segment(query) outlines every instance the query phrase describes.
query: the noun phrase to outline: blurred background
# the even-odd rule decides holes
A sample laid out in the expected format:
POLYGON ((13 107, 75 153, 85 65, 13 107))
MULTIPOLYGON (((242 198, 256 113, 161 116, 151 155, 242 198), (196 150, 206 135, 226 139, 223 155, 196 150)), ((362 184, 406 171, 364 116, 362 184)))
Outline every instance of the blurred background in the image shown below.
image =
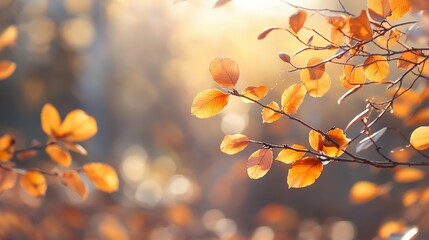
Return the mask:
MULTIPOLYGON (((104 194, 92 188, 88 200, 82 201, 79 196, 51 178, 46 198, 37 199, 27 196, 18 186, 0 196, 0 239, 147 239, 151 240, 220 239, 236 240, 323 239, 343 240, 352 239, 377 239, 380 226, 389 221, 397 228, 419 225, 421 232, 428 228, 428 216, 419 214, 427 208, 406 208, 402 202, 402 194, 413 185, 397 185, 388 193, 362 205, 351 205, 348 193, 354 182, 364 180, 384 184, 391 181, 393 172, 388 170, 379 171, 370 167, 341 164, 329 164, 315 185, 302 189, 288 189, 286 182, 288 166, 275 161, 269 173, 262 179, 252 180, 247 177, 246 158, 257 149, 252 146, 236 156, 223 155, 218 149, 224 134, 244 133, 251 138, 281 144, 307 143, 308 130, 286 119, 270 124, 262 124, 259 107, 233 99, 220 115, 204 120, 191 117, 190 110, 192 100, 198 92, 215 86, 208 71, 209 62, 217 56, 233 58, 240 66, 239 91, 250 85, 266 85, 271 89, 265 101, 279 100, 284 88, 299 81, 299 73, 286 73, 288 67, 276 57, 280 50, 291 54, 303 47, 286 32, 274 32, 262 41, 257 40, 258 34, 269 25, 288 27, 288 19, 296 10, 279 0, 234 0, 219 8, 213 8, 215 0, 0 0, 0 24, 1 30, 14 23, 18 28, 19 36, 16 45, 0 52, 2 59, 11 59, 17 63, 17 70, 11 78, 0 82, 0 133, 11 133, 16 136, 18 149, 30 145, 33 139, 47 140, 40 127, 40 110, 47 101, 57 107, 62 117, 75 108, 82 109, 97 119, 99 130, 97 136, 82 144, 90 151, 87 157, 73 156, 75 169, 88 161, 107 162, 116 168, 120 178, 120 190, 113 194, 104 194)), ((329 93, 318 100, 307 96, 297 115, 317 128, 327 130, 334 126, 344 128, 351 119, 363 109, 367 95, 382 96, 386 93, 375 88, 336 105, 337 100, 345 91, 338 80, 343 69, 327 66, 334 84, 329 93)), ((38 158, 18 163, 24 167, 39 166, 49 170, 55 165, 42 153, 38 158)), ((338 1, 293 1, 289 2, 315 8, 339 8, 338 1)), ((329 35, 329 27, 320 16, 311 16, 308 24, 329 35)), ((359 13, 367 2, 344 3, 354 13, 359 13)), ((308 52, 294 59, 296 65, 304 65, 315 52, 308 52)), ((304 39, 311 36, 310 31, 300 31, 304 39)), ((331 56, 334 52, 323 52, 318 57, 331 56)), ((400 121, 393 119, 388 123, 400 125, 400 121)))

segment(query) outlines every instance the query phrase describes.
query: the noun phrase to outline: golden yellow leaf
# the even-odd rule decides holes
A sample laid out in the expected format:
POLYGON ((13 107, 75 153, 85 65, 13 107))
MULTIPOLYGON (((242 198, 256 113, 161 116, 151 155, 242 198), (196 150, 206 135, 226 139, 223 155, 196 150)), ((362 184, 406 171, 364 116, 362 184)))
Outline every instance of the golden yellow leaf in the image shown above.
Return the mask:
POLYGON ((0 80, 3 80, 8 78, 14 73, 16 69, 16 65, 14 62, 5 60, 1 60, 0 63, 0 80))
POLYGON ((386 19, 386 17, 390 16, 391 14, 390 4, 389 0, 368 0, 367 3, 368 8, 368 12, 372 19, 377 20, 375 21, 381 22, 386 19))
POLYGON ((323 146, 324 136, 320 133, 316 131, 312 130, 309 133, 309 143, 312 148, 318 152, 320 152, 323 150, 323 146))
POLYGON ((327 134, 331 140, 327 139, 320 133, 316 131, 311 130, 309 134, 309 142, 311 147, 315 150, 319 152, 321 151, 325 154, 330 157, 337 157, 343 154, 344 151, 347 147, 348 143, 350 139, 346 137, 342 129, 335 128, 328 131, 327 134))
POLYGON ((417 64, 422 53, 422 51, 420 50, 416 50, 414 51, 408 51, 404 52, 400 55, 398 60, 397 63, 397 67, 400 69, 404 70, 408 70, 415 66, 417 64))
POLYGON ((310 75, 310 71, 307 69, 303 69, 301 72, 300 76, 306 90, 309 95, 313 97, 322 97, 329 89, 331 84, 331 80, 329 76, 326 72, 322 75, 322 77, 316 80, 311 80, 310 75))
POLYGON ((263 108, 262 113, 261 111, 262 118, 264 123, 271 123, 276 121, 283 115, 279 113, 272 110, 273 109, 277 110, 280 111, 280 108, 277 103, 273 101, 272 103, 267 104, 267 107, 271 107, 269 108, 263 108))
POLYGON ((13 136, 9 134, 5 134, 0 137, 0 161, 8 161, 12 159, 15 148, 15 140, 13 136))
POLYGON ((298 84, 294 84, 287 88, 283 93, 281 98, 281 102, 283 109, 284 112, 291 115, 291 114, 295 114, 302 103, 304 98, 306 94, 306 90, 303 84, 299 83, 298 84))
POLYGON ((404 206, 408 207, 416 203, 420 198, 421 193, 420 191, 415 189, 412 189, 405 192, 402 197, 402 202, 404 206))
POLYGON ((398 19, 402 17, 407 13, 408 13, 411 7, 410 6, 409 0, 390 0, 391 15, 386 19, 390 20, 394 20, 398 19))
POLYGON ((363 181, 359 181, 353 185, 349 193, 349 198, 352 203, 357 204, 362 204, 367 202, 373 199, 379 195, 379 189, 377 185, 371 182, 363 181))
POLYGON ((191 108, 191 114, 199 118, 208 118, 218 114, 228 103, 229 95, 222 92, 216 89, 209 89, 201 92, 194 98, 191 108))
POLYGON ((288 174, 287 181, 289 188, 302 188, 313 184, 316 180, 321 174, 323 170, 323 165, 321 161, 315 158, 308 157, 294 162, 289 169, 288 174))
POLYGON ((389 65, 385 57, 378 55, 371 55, 365 60, 363 70, 364 68, 365 75, 368 79, 374 82, 383 82, 388 76, 390 72, 389 67, 389 65))
POLYGON ((291 16, 290 15, 289 21, 290 27, 294 33, 298 33, 299 31, 303 26, 307 17, 307 15, 306 11, 302 10, 298 10, 298 12, 291 16))
POLYGON ((383 223, 383 224, 379 229, 378 234, 381 239, 386 240, 393 234, 397 233, 401 233, 406 227, 405 223, 402 221, 390 221, 383 223))
POLYGON ((242 134, 236 134, 234 135, 226 135, 223 140, 220 146, 220 150, 224 153, 232 155, 237 153, 241 151, 245 148, 246 148, 249 142, 249 141, 248 137, 242 134))
POLYGON ((247 171, 249 178, 254 179, 258 179, 262 177, 270 170, 273 160, 273 153, 271 149, 260 149, 256 151, 249 157, 249 158, 247 162, 247 171))
POLYGON ((14 187, 16 182, 17 177, 18 175, 16 171, 12 169, 11 170, 7 170, 2 168, 0 168, 0 193, 1 193, 14 187))
POLYGON ((300 159, 305 155, 305 151, 307 151, 307 148, 301 145, 297 144, 293 144, 291 147, 292 149, 284 149, 280 151, 276 159, 277 160, 287 164, 290 164, 300 159), (297 151, 293 149, 303 150, 303 151, 297 151))
POLYGON ((61 178, 61 181, 64 185, 78 193, 84 200, 87 196, 87 187, 81 179, 79 175, 76 171, 65 171, 60 174, 61 178))
POLYGON ((419 169, 415 168, 406 167, 404 168, 400 168, 395 170, 394 177, 395 181, 403 183, 413 182, 418 181, 424 178, 425 176, 425 172, 419 169))
POLYGON ((20 180, 20 184, 22 188, 26 190, 29 194, 37 198, 44 196, 46 192, 47 188, 47 184, 44 175, 37 171, 32 170, 28 170, 25 174, 21 175, 20 180))
POLYGON ((343 86, 348 89, 351 89, 357 86, 365 83, 366 79, 363 68, 361 67, 356 67, 349 65, 345 65, 343 71, 343 75, 340 79, 343 86))
POLYGON ((336 16, 328 16, 327 19, 329 24, 331 24, 331 40, 333 44, 340 45, 340 46, 344 44, 344 40, 345 36, 349 31, 349 21, 350 17, 336 16))
POLYGON ((429 126, 422 126, 420 127, 419 127, 412 132, 410 139, 410 143, 415 149, 420 150, 424 150, 428 148, 429 148, 429 126))
POLYGON ((358 17, 350 18, 349 22, 350 26, 350 31, 354 38, 364 41, 368 41, 373 39, 374 32, 373 31, 370 25, 370 23, 367 14, 365 10, 362 10, 360 15, 358 17))
POLYGON ((9 46, 13 46, 15 43, 18 35, 18 31, 16 26, 14 25, 9 25, 0 35, 0 50, 4 48, 9 46))
POLYGON ((60 136, 64 139, 70 141, 84 141, 92 137, 96 134, 98 130, 97 125, 95 118, 89 115, 82 110, 78 109, 79 110, 74 110, 67 114, 65 118, 60 127, 60 136))
POLYGON ((118 190, 119 182, 118 177, 116 172, 110 165, 103 163, 88 163, 83 166, 83 170, 84 172, 95 186, 101 191, 110 193, 118 190))
POLYGON ((63 142, 59 143, 67 149, 71 151, 73 151, 82 155, 87 155, 88 153, 86 149, 82 146, 79 144, 74 143, 66 141, 61 141, 63 142))
POLYGON ((60 128, 61 122, 60 116, 57 110, 52 104, 48 103, 47 102, 42 109, 41 114, 41 122, 42 130, 49 136, 54 138, 58 136, 60 128))
MULTIPOLYGON (((242 95, 247 97, 255 101, 257 101, 265 97, 269 89, 265 86, 260 86, 256 87, 252 86, 249 86, 243 90, 242 95)), ((246 103, 252 103, 253 101, 243 97, 241 97, 241 100, 246 103)))
POLYGON ((239 67, 237 63, 232 60, 228 58, 216 58, 210 63, 209 70, 211 74, 214 81, 222 87, 234 87, 238 81, 239 77, 239 67))
POLYGON ((52 144, 47 146, 46 145, 45 151, 53 161, 57 163, 62 166, 66 166, 64 167, 70 166, 71 162, 72 162, 72 158, 69 152, 58 145, 56 144, 52 144))

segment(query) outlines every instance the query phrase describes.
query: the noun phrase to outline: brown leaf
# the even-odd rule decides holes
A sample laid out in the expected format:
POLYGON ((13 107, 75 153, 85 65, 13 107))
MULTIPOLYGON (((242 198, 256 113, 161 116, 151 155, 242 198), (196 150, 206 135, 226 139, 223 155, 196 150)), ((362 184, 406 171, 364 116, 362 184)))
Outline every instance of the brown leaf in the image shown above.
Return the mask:
POLYGON ((287 54, 283 52, 279 52, 279 53, 278 55, 281 60, 287 63, 290 63, 291 61, 291 57, 287 54))
POLYGON ((284 30, 283 28, 275 27, 269 27, 265 29, 259 34, 257 39, 260 40, 264 39, 266 36, 274 30, 284 30))
POLYGON ((291 16, 290 15, 289 21, 290 27, 296 35, 299 31, 303 26, 307 17, 307 15, 306 11, 302 10, 298 10, 298 12, 291 16))
POLYGON ((270 170, 273 160, 273 153, 271 149, 259 149, 250 156, 247 162, 247 171, 249 178, 254 179, 258 179, 262 177, 270 170))

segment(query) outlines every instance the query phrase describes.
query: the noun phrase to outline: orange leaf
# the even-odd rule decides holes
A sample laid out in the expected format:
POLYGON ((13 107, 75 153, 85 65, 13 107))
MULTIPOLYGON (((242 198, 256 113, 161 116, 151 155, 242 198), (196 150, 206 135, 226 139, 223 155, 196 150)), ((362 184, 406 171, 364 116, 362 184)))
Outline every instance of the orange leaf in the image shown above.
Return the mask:
POLYGON ((14 187, 16 182, 17 177, 18 175, 16 171, 12 169, 11 170, 7 170, 2 168, 0 170, 0 193, 1 193, 14 187))
POLYGON ((16 26, 14 25, 9 25, 0 35, 0 50, 4 48, 4 47, 13 46, 15 43, 18 35, 18 31, 16 26))
POLYGON ((290 15, 289 21, 290 27, 296 35, 299 31, 303 26, 307 17, 307 15, 306 11, 302 10, 299 10, 298 12, 291 16, 290 15))
POLYGON ((12 159, 15 148, 15 140, 13 136, 9 134, 4 134, 4 135, 0 137, 0 161, 8 161, 12 159))
POLYGON ((104 163, 88 163, 83 166, 83 170, 88 177, 95 186, 101 191, 110 193, 118 190, 119 183, 117 174, 115 170, 109 165, 104 163))
POLYGON ((211 74, 213 79, 216 83, 222 87, 234 87, 238 81, 239 75, 239 67, 237 63, 232 60, 228 58, 216 58, 210 63, 209 70, 211 74))
POLYGON ((346 136, 342 130, 338 128, 335 128, 328 131, 327 134, 334 142, 332 142, 328 139, 324 139, 323 144, 323 149, 322 151, 328 156, 333 157, 337 157, 343 154, 343 152, 346 148, 350 139, 345 137, 346 136))
POLYGON ((422 126, 420 127, 419 127, 412 132, 410 139, 410 143, 415 149, 420 150, 424 150, 428 148, 429 148, 429 126, 422 126))
MULTIPOLYGON (((242 95, 243 95, 255 101, 257 101, 265 97, 269 89, 265 86, 260 86, 256 87, 252 86, 249 86, 243 90, 242 95)), ((243 97, 241 97, 241 100, 246 103, 253 103, 253 101, 243 97)))
POLYGON ((399 162, 408 162, 415 151, 413 150, 411 149, 413 148, 408 147, 406 148, 398 147, 390 151, 390 156, 392 160, 399 162))
POLYGON ((395 171, 394 177, 395 181, 403 183, 406 183, 418 181, 424 178, 425 174, 425 172, 419 169, 413 168, 408 168, 400 168, 395 171))
POLYGON ((191 114, 199 118, 208 118, 218 114, 228 103, 229 95, 222 92, 216 89, 209 89, 199 93, 194 99, 191 108, 191 114))
POLYGON ((262 113, 261 111, 262 118, 264 123, 271 123, 276 121, 283 115, 279 113, 272 110, 273 109, 277 110, 280 111, 280 108, 277 103, 273 101, 272 103, 267 104, 267 107, 271 107, 269 108, 263 108, 262 113))
POLYGON ((408 70, 415 66, 417 64, 422 53, 422 51, 420 50, 414 50, 416 51, 411 51, 403 52, 400 56, 397 62, 397 67, 400 69, 404 70, 408 70))
POLYGON ((389 0, 368 0, 367 2, 368 8, 368 12, 372 19, 377 20, 375 21, 381 22, 386 19, 386 17, 390 16, 391 14, 391 12, 389 0))
POLYGON ((410 6, 409 0, 390 0, 391 15, 386 19, 390 20, 394 20, 398 19, 402 17, 407 13, 409 12, 411 7, 410 6))
POLYGON ((306 90, 302 83, 298 83, 300 84, 294 84, 287 88, 283 93, 281 99, 281 103, 283 107, 283 111, 288 114, 295 114, 302 103, 304 98, 306 94, 306 90))
POLYGON ((241 151, 245 148, 246 148, 249 142, 249 140, 247 136, 240 134, 236 134, 234 135, 226 135, 223 140, 220 146, 220 150, 224 153, 232 155, 237 153, 241 151))
POLYGON ((383 82, 385 78, 387 78, 390 72, 389 67, 389 65, 385 57, 378 55, 371 55, 365 60, 363 70, 364 68, 365 75, 368 79, 374 82, 383 82))
POLYGON ((247 162, 247 171, 249 178, 254 179, 258 179, 262 177, 270 170, 273 160, 273 153, 271 149, 259 149, 250 156, 247 162))
POLYGON ((331 80, 328 74, 325 72, 320 79, 315 80, 311 80, 311 75, 309 69, 303 69, 301 72, 300 77, 301 75, 301 80, 303 83, 307 91, 307 93, 313 97, 322 97, 329 89, 331 85, 331 80))
POLYGON ((307 65, 310 75, 310 80, 317 80, 321 78, 325 72, 325 63, 323 63, 323 59, 322 59, 318 57, 314 57, 310 59, 309 59, 307 63, 307 65), (314 66, 316 67, 311 67, 314 66))
POLYGON ((405 223, 402 221, 387 221, 389 222, 385 222, 379 229, 378 234, 381 239, 389 239, 389 238, 392 234, 401 233, 406 227, 405 223))
POLYGON ((327 19, 329 23, 330 25, 331 23, 331 40, 334 44, 339 45, 343 45, 344 43, 344 39, 345 35, 349 30, 349 17, 335 16, 328 16, 327 19))
POLYGON ((66 166, 64 167, 70 166, 71 162, 72 162, 72 158, 69 152, 58 145, 57 144, 54 144, 46 146, 45 151, 53 161, 57 163, 62 166, 66 166))
POLYGON ((52 104, 48 103, 46 104, 45 104, 41 112, 41 125, 44 132, 49 136, 54 138, 58 136, 60 128, 61 122, 60 116, 57 110, 52 104))
POLYGON ((8 78, 14 73, 16 69, 16 65, 14 62, 5 60, 1 60, 0 63, 0 80, 3 80, 8 78))
POLYGON ((420 199, 421 193, 421 192, 415 189, 412 189, 407 191, 403 194, 402 201, 403 205, 407 207, 408 207, 416 203, 420 199))
POLYGON ((357 39, 365 41, 370 40, 372 40, 372 35, 373 37, 374 33, 370 25, 370 23, 367 14, 365 10, 362 10, 360 15, 358 17, 352 18, 351 17, 349 21, 351 34, 353 34, 353 37, 357 39))
POLYGON ((358 85, 364 84, 366 80, 366 79, 363 68, 361 67, 356 67, 349 65, 344 65, 343 75, 340 79, 343 86, 348 89, 352 89, 358 85))
POLYGON ((322 162, 317 159, 308 157, 297 161, 292 164, 288 172, 287 183, 288 181, 289 188, 302 188, 313 184, 316 180, 321 174, 323 170, 323 166, 322 162))
POLYGON ((92 137, 96 134, 98 129, 96 121, 94 117, 90 116, 82 110, 74 110, 67 114, 60 128, 60 136, 65 139, 69 141, 84 141, 92 137))
POLYGON ((87 194, 87 188, 83 181, 81 179, 79 175, 76 171, 66 171, 61 173, 61 182, 66 186, 71 189, 75 191, 84 199, 86 198, 87 194))
POLYGON ((364 181, 360 181, 360 182, 355 183, 352 187, 349 194, 349 198, 352 203, 357 204, 362 204, 367 202, 373 199, 379 195, 379 189, 377 185, 371 182, 364 181))
POLYGON ((20 177, 20 183, 21 187, 25 189, 29 194, 37 198, 44 196, 47 189, 47 184, 44 175, 37 171, 31 170, 30 170, 20 177))
POLYGON ((276 159, 277 160, 287 164, 290 164, 302 158, 305 154, 305 152, 302 152, 305 151, 307 151, 307 148, 301 145, 297 144, 294 144, 290 147, 294 149, 287 149, 285 149, 281 150, 276 159), (304 151, 295 151, 297 150, 292 150, 295 149, 304 151))
POLYGON ((323 150, 323 146, 324 136, 318 132, 313 130, 312 129, 309 133, 309 143, 312 148, 317 151, 320 152, 323 150))

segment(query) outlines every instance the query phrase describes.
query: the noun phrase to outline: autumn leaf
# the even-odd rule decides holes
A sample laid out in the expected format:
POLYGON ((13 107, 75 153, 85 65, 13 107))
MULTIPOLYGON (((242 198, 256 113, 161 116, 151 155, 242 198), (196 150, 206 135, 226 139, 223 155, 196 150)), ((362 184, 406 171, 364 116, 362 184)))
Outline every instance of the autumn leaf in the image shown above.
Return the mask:
POLYGON ((315 80, 311 80, 311 77, 310 70, 304 68, 301 72, 300 76, 306 90, 309 95, 313 97, 322 97, 329 89, 331 85, 331 80, 328 74, 325 72, 320 79, 315 80))
POLYGON ((239 77, 239 67, 237 63, 232 60, 228 58, 216 58, 210 63, 209 70, 211 74, 213 79, 219 86, 224 87, 234 87, 238 81, 239 77))
POLYGON ((335 128, 328 131, 327 135, 330 139, 325 138, 322 134, 317 131, 311 130, 309 134, 309 142, 311 147, 315 150, 319 152, 323 152, 325 154, 330 157, 337 157, 343 154, 344 151, 347 147, 350 139, 346 137, 342 129, 335 128))
POLYGON ((296 35, 303 26, 307 17, 307 15, 306 11, 302 10, 298 10, 298 12, 291 16, 290 15, 289 21, 290 27, 296 35))
POLYGON ((271 123, 276 121, 283 115, 279 113, 272 110, 273 109, 278 111, 280 111, 280 109, 279 105, 275 102, 274 101, 266 105, 268 106, 266 107, 265 106, 261 112, 262 118, 264 123, 271 123), (269 108, 267 108, 267 107, 271 107, 269 108))
POLYGON ((236 134, 234 135, 226 135, 223 140, 220 146, 220 150, 224 153, 232 155, 237 153, 241 151, 245 148, 246 148, 249 142, 249 140, 247 136, 240 134, 236 134))
POLYGON ((304 98, 306 94, 306 90, 303 84, 299 83, 298 84, 294 84, 287 88, 283 93, 281 98, 281 102, 283 109, 284 112, 291 115, 291 114, 295 114, 302 103, 304 98))
POLYGON ((0 137, 0 161, 8 161, 12 159, 15 148, 15 140, 13 136, 9 134, 5 134, 0 137))
POLYGON ((362 10, 360 15, 358 17, 350 18, 349 22, 350 26, 350 31, 354 38, 365 41, 372 40, 374 33, 370 25, 370 23, 367 14, 365 10, 362 10))
POLYGON ((385 57, 378 55, 371 55, 365 60, 363 70, 364 68, 365 75, 368 79, 374 82, 383 82, 388 76, 390 72, 389 67, 389 65, 385 57))
POLYGON ((291 148, 284 149, 280 151, 276 159, 277 160, 287 164, 290 164, 300 159, 305 155, 305 151, 307 151, 307 148, 301 145, 297 144, 293 144, 291 147, 291 148), (298 150, 303 150, 301 151, 296 151, 298 150))
POLYGON ((349 32, 349 21, 350 17, 336 16, 328 16, 326 18, 329 24, 331 24, 331 39, 332 43, 333 43, 340 46, 344 44, 345 34, 349 32))
POLYGON ((402 198, 402 202, 404 206, 408 207, 414 204, 419 200, 421 193, 419 190, 414 189, 410 189, 404 193, 402 198))
POLYGON ((213 8, 217 8, 222 6, 231 1, 232 0, 217 0, 213 8))
POLYGON ((54 137, 59 135, 59 131, 61 124, 61 119, 57 109, 51 104, 47 102, 42 109, 41 114, 41 120, 42 130, 49 136, 54 137))
POLYGON ((396 20, 402 17, 407 13, 409 12, 411 7, 409 1, 410 0, 389 0, 390 4, 391 11, 391 15, 386 19, 391 20, 396 20))
POLYGON ((244 97, 241 97, 241 100, 246 103, 252 103, 261 99, 266 96, 267 93, 269 89, 265 86, 260 86, 256 87, 252 86, 248 86, 250 87, 246 87, 241 94, 241 95, 246 96, 244 97), (246 99, 249 98, 252 99, 252 100, 246 99), (253 99, 254 101, 252 101, 253 99))
POLYGON ((78 193, 84 200, 87 196, 87 188, 83 181, 81 179, 79 175, 76 171, 65 171, 60 174, 61 180, 61 181, 64 185, 78 193))
POLYGON ((323 165, 321 161, 315 158, 308 157, 297 161, 292 164, 288 172, 287 182, 290 188, 301 188, 306 187, 313 184, 316 180, 321 174, 323 170, 323 165))
POLYGON ((72 158, 69 152, 58 145, 56 144, 53 144, 46 146, 45 151, 53 161, 59 164, 59 165, 67 167, 70 166, 71 162, 72 162, 72 158))
POLYGON ((359 181, 353 185, 350 191, 349 196, 350 201, 355 204, 362 204, 367 202, 375 198, 379 195, 379 189, 377 185, 371 182, 363 181, 359 181))
POLYGON ((47 188, 47 184, 44 175, 37 171, 32 170, 28 170, 25 174, 21 175, 20 179, 20 183, 21 187, 27 191, 31 196, 38 198, 44 196, 46 192, 47 188))
POLYGON ((394 176, 395 181, 403 183, 406 183, 418 181, 424 178, 425 176, 425 172, 419 169, 406 167, 408 168, 400 168, 395 171, 394 176))
POLYGON ((216 115, 228 104, 229 94, 226 94, 216 89, 209 89, 199 93, 194 99, 191 108, 191 114, 199 118, 208 118, 216 115))
POLYGON ((279 53, 278 55, 281 60, 287 63, 290 63, 291 61, 291 57, 287 54, 283 52, 279 52, 279 53))
POLYGON ((412 132, 410 139, 410 143, 415 149, 420 150, 424 150, 428 148, 429 148, 429 126, 422 126, 420 127, 419 127, 412 132))
POLYGON ((258 179, 262 177, 270 170, 273 160, 273 153, 271 149, 260 149, 256 151, 249 157, 249 158, 247 162, 247 171, 249 178, 254 179, 258 179))
POLYGON ((314 58, 309 59, 307 63, 307 68, 309 72, 310 76, 310 80, 317 80, 321 78, 325 72, 325 64, 321 58, 317 57, 312 57, 314 58))
POLYGON ((361 67, 356 67, 349 65, 345 65, 343 71, 343 75, 340 79, 341 83, 344 87, 348 89, 352 89, 358 85, 364 84, 366 80, 366 79, 363 68, 361 67))
POLYGON ((420 50, 416 50, 414 51, 406 51, 401 54, 397 62, 397 67, 400 69, 404 70, 408 70, 415 66, 418 62, 422 53, 422 51, 420 50))
POLYGON ((375 21, 381 22, 386 19, 386 17, 390 16, 391 14, 390 4, 389 0, 368 0, 367 2, 368 8, 368 12, 372 19, 377 20, 375 21))
POLYGON ((6 47, 13 46, 16 42, 16 40, 18 36, 18 31, 16 26, 14 25, 9 25, 0 35, 0 50, 6 47))
POLYGON ((14 62, 5 60, 0 60, 0 80, 3 80, 8 78, 14 73, 16 69, 16 65, 14 62))
POLYGON ((88 163, 83 166, 83 170, 84 172, 95 186, 96 186, 96 188, 104 192, 110 193, 118 190, 119 183, 117 174, 115 170, 109 165, 104 163, 88 163))
POLYGON ((389 237, 393 234, 399 233, 403 231, 406 227, 405 223, 402 221, 388 221, 384 223, 383 224, 380 228, 379 227, 378 234, 381 239, 389 239, 389 237))
MULTIPOLYGON (((18 172, 13 169, 7 169, 0 168, 0 193, 1 193, 10 189, 14 187, 16 183, 16 180, 18 176, 18 172)), ((13 166, 12 164, 10 167, 12 168, 13 166)), ((5 167, 9 167, 10 166, 5 166, 5 167)))

